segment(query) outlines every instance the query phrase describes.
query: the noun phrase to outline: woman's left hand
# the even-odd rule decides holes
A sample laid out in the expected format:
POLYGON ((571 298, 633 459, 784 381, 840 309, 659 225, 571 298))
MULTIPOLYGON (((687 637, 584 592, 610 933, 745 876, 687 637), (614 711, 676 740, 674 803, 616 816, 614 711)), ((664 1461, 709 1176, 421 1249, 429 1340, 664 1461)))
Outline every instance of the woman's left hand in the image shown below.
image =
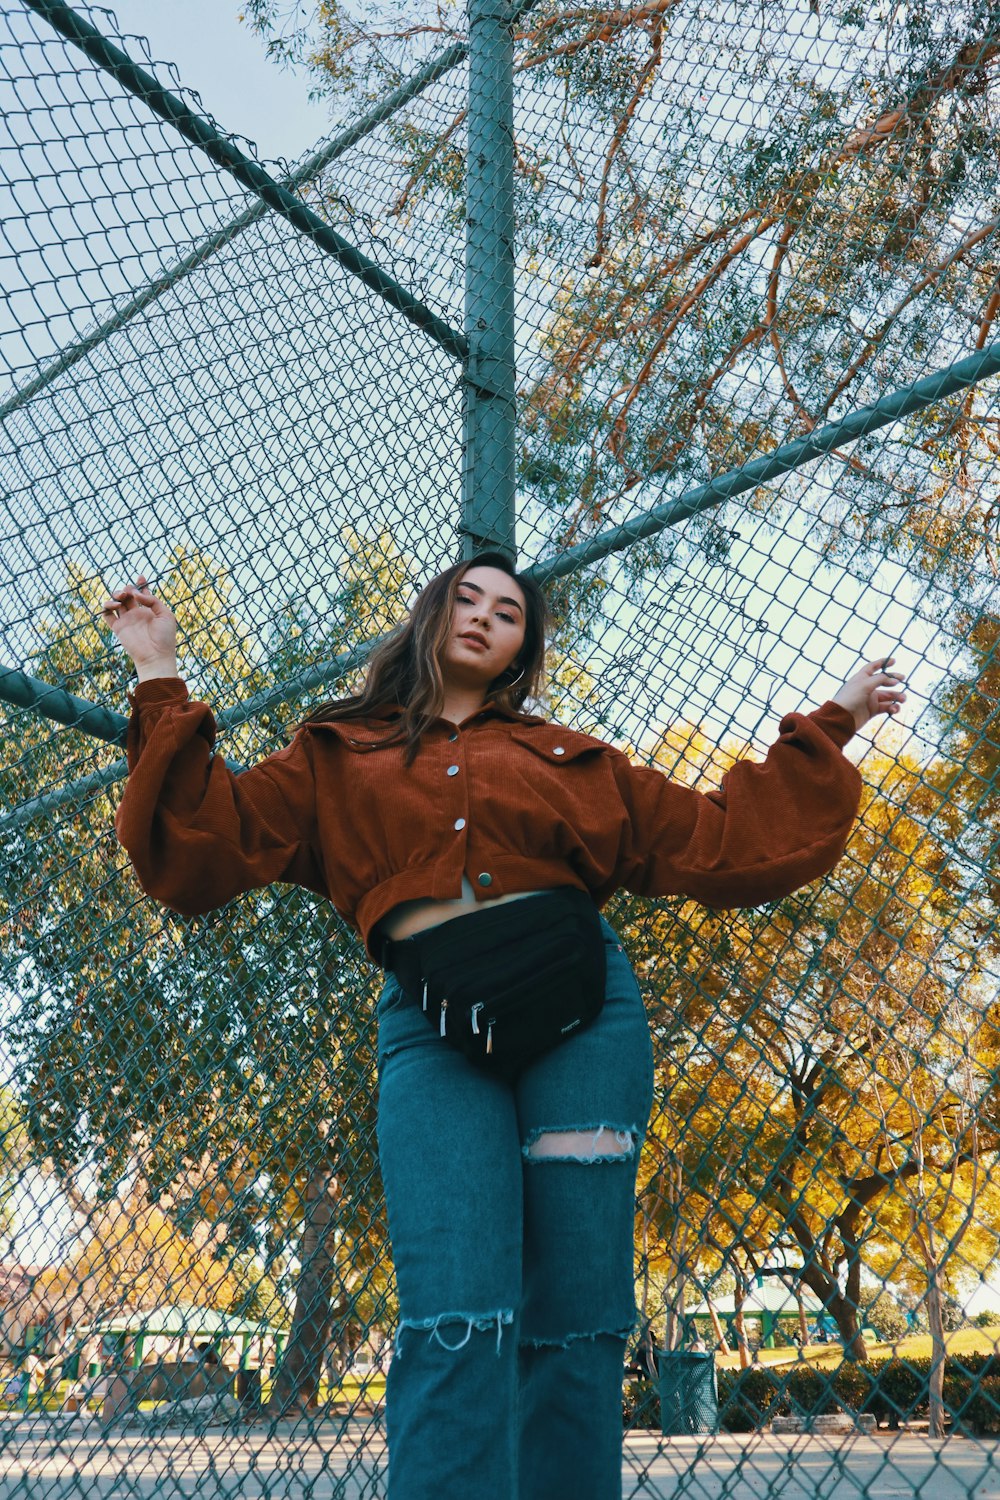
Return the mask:
POLYGON ((896 715, 907 696, 903 676, 888 670, 893 664, 895 658, 887 658, 868 664, 850 678, 833 696, 833 701, 844 707, 854 716, 856 729, 860 729, 869 719, 880 713, 896 715))

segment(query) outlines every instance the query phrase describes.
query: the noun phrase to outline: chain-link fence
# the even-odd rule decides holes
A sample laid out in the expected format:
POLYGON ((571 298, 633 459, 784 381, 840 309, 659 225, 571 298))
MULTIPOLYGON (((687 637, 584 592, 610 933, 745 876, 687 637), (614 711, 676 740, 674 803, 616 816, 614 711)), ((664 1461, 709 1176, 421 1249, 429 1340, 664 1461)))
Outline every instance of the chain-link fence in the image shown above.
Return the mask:
MULTIPOLYGON (((113 835, 130 672, 94 616, 106 591, 144 571, 179 613, 185 678, 216 710, 226 759, 247 765, 272 750, 318 700, 342 689, 424 580, 459 555, 463 538, 499 536, 515 493, 518 555, 548 586, 556 614, 549 713, 697 786, 714 785, 736 754, 762 752, 784 711, 822 702, 862 659, 894 655, 910 679, 903 723, 873 723, 847 747, 866 782, 860 822, 834 874, 783 902, 743 912, 620 897, 610 910, 639 972, 653 1028, 657 1092, 635 1205, 638 1327, 622 1385, 628 1494, 1000 1494, 993 1435, 1000 1432, 998 761, 998 251, 996 91, 1000 9, 968 0, 938 8, 666 0, 620 8, 522 6, 513 24, 515 178, 477 183, 478 203, 515 211, 516 261, 507 333, 489 303, 504 274, 504 224, 465 247, 470 99, 464 15, 441 6, 366 30, 332 5, 289 47, 341 101, 339 126, 298 166, 261 163, 104 11, 71 13, 53 0, 5 0, 0 19, 2 538, 2 1062, 0 1413, 11 1494, 141 1495, 170 1479, 179 1493, 287 1494, 384 1493, 383 1393, 397 1310, 374 1142, 373 972, 348 928, 302 889, 274 888, 187 922, 143 898, 113 835), (504 455, 506 338, 516 347, 516 475, 504 455), (677 1371, 704 1347, 716 1374, 686 1395, 677 1371), (660 1435, 659 1374, 674 1414, 660 1435)), ((280 8, 260 2, 247 19, 278 29, 280 8)))

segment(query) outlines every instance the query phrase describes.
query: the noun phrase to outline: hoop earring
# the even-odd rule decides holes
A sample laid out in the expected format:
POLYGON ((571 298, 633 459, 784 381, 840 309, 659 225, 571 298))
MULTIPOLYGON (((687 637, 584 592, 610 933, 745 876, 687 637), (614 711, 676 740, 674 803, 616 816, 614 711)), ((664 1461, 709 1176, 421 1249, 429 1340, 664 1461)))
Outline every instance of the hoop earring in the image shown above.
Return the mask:
POLYGON ((503 684, 501 690, 504 691, 508 690, 518 683, 524 675, 525 669, 522 667, 518 674, 510 682, 503 684))

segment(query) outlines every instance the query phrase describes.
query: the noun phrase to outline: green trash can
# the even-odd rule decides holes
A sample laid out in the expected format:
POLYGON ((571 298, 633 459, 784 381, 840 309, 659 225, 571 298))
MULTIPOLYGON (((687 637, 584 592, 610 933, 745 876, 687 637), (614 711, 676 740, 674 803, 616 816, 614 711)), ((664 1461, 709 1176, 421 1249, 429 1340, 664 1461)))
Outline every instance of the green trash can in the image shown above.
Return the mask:
POLYGON ((719 1428, 718 1395, 714 1354, 710 1352, 660 1351, 658 1357, 658 1380, 662 1435, 669 1436, 718 1433, 719 1428))

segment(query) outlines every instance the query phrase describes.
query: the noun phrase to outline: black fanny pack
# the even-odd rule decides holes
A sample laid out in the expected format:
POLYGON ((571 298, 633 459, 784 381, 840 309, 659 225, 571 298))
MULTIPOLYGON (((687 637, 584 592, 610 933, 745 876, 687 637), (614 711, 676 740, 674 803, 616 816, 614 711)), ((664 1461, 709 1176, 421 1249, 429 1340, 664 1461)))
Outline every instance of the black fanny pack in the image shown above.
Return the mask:
POLYGON ((399 941, 384 940, 383 966, 395 975, 408 1002, 421 1008, 442 1039, 459 1049, 474 1064, 503 1073, 514 1073, 538 1056, 582 1030, 600 1013, 604 999, 606 968, 604 938, 596 906, 587 893, 574 888, 561 888, 458 917, 399 941))

